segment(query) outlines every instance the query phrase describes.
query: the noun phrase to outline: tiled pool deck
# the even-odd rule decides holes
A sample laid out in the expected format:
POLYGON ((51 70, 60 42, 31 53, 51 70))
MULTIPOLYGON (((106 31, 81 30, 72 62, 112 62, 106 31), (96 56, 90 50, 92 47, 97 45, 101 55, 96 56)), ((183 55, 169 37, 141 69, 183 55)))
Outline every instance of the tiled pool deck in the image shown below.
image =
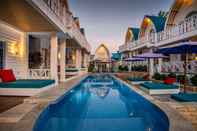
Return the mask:
MULTIPOLYGON (((36 96, 25 99, 23 104, 21 104, 5 112, 0 114, 0 131, 32 131, 33 126, 36 119, 44 108, 51 102, 52 102, 62 95, 88 75, 83 75, 68 81, 64 83, 60 83, 58 86, 40 94, 36 96)), ((174 101, 165 101, 158 99, 161 96, 153 97, 148 95, 142 91, 137 88, 130 86, 135 91, 151 101, 152 102, 157 105, 163 110, 164 110, 170 119, 171 127, 170 126, 170 131, 193 131, 197 130, 196 126, 197 122, 197 104, 195 103, 178 103, 174 101), (196 129, 192 129, 191 121, 195 128, 196 129)), ((125 84, 127 84, 126 81, 125 84)))

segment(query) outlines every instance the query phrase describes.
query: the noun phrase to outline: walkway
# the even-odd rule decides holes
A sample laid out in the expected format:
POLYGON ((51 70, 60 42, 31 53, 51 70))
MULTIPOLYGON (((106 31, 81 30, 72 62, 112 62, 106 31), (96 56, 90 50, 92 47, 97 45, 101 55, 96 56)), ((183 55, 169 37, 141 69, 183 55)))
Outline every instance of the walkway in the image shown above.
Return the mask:
POLYGON ((62 95, 70 89, 75 85, 79 83, 80 81, 81 80, 87 76, 88 75, 83 75, 78 77, 77 77, 64 83, 61 83, 57 86, 47 91, 35 96, 25 99, 23 104, 21 104, 5 112, 0 114, 0 131, 32 131, 35 121, 38 117, 42 110, 51 102, 52 102, 62 95))

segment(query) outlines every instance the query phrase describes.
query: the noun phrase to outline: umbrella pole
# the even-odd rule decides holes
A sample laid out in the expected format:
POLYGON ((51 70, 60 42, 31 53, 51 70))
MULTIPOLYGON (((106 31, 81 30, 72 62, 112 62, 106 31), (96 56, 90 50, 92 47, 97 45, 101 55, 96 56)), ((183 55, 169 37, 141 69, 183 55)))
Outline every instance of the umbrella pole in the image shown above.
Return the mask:
POLYGON ((184 93, 186 93, 186 86, 187 82, 186 84, 187 80, 187 64, 188 54, 186 52, 185 56, 184 67, 184 93))

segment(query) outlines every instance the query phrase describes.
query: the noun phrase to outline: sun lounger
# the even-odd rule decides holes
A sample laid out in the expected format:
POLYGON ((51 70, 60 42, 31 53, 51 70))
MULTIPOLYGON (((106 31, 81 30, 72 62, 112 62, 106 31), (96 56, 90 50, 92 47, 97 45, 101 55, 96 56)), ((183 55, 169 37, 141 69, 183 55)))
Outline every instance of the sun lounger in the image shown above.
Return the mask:
POLYGON ((183 102, 197 102, 197 93, 178 93, 180 94, 175 94, 171 95, 171 99, 172 98, 178 101, 183 102))
POLYGON ((169 84, 160 83, 150 82, 147 82, 140 84, 142 90, 143 90, 148 93, 152 95, 157 94, 178 94, 180 91, 179 87, 177 85, 169 84))

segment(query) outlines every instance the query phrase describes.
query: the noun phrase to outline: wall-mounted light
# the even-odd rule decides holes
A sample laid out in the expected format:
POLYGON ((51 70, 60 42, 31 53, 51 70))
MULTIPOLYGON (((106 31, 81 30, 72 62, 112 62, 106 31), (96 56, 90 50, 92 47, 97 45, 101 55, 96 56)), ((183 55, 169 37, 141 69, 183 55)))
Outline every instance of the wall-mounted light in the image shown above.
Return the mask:
POLYGON ((11 43, 10 48, 10 52, 15 55, 18 55, 19 53, 19 44, 16 43, 16 42, 12 42, 14 43, 11 43))
POLYGON ((195 59, 197 62, 197 55, 196 53, 195 59))
POLYGON ((58 56, 59 61, 61 58, 61 53, 59 51, 58 56))

